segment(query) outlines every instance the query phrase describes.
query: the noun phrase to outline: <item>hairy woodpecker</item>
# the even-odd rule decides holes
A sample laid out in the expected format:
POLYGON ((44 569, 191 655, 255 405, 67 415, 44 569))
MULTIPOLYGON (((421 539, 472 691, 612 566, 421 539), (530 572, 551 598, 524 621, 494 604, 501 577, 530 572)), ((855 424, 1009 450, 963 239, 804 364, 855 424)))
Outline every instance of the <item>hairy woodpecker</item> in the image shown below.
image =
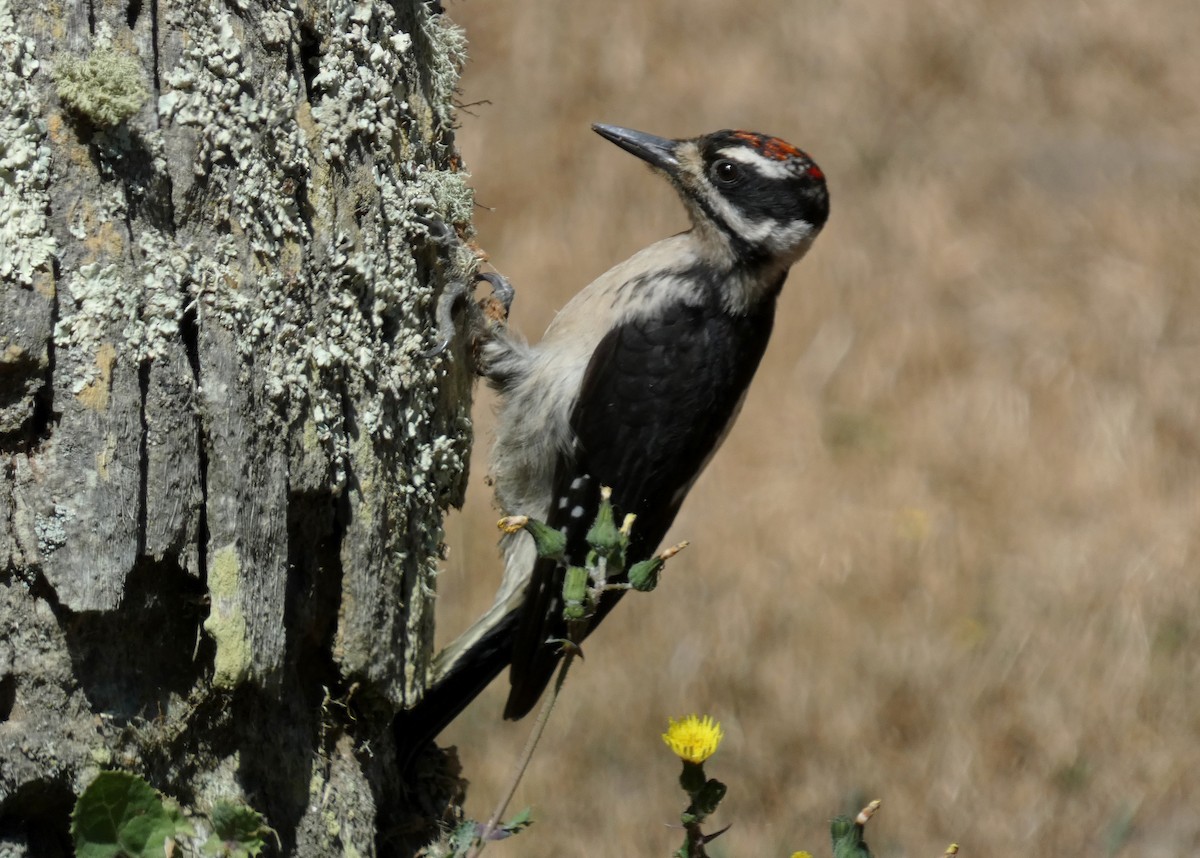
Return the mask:
MULTIPOLYGON (((693 228, 647 247, 594 281, 565 305, 536 347, 500 328, 482 344, 482 371, 503 394, 491 467, 499 507, 507 514, 524 514, 566 531, 569 558, 580 563, 587 549, 584 536, 598 509, 601 486, 610 486, 618 522, 627 513, 637 514, 628 555, 629 565, 654 554, 688 492, 731 428, 768 342, 778 294, 790 267, 806 253, 829 215, 829 199, 823 172, 804 152, 776 137, 727 129, 692 139, 674 140, 598 123, 595 132, 650 164, 674 186, 689 213, 693 228)), ((512 720, 527 715, 548 684, 559 658, 558 647, 546 641, 566 636, 561 603, 562 571, 553 562, 537 559, 530 536, 520 532, 505 540, 506 572, 493 608, 435 659, 433 683, 424 702, 435 707, 433 736, 509 663, 511 688, 504 715, 512 720)), ((622 592, 605 592, 588 631, 612 609, 622 592)))

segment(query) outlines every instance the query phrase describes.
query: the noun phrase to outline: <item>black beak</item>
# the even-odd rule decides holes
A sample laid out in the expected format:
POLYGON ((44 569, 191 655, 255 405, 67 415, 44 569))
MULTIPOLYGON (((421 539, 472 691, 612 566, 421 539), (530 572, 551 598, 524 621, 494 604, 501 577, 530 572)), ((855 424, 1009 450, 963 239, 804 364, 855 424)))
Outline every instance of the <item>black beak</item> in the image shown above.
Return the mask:
POLYGON ((677 141, 659 137, 650 134, 616 126, 601 124, 593 124, 593 130, 606 139, 657 168, 672 173, 678 169, 679 162, 675 154, 678 145, 677 141))

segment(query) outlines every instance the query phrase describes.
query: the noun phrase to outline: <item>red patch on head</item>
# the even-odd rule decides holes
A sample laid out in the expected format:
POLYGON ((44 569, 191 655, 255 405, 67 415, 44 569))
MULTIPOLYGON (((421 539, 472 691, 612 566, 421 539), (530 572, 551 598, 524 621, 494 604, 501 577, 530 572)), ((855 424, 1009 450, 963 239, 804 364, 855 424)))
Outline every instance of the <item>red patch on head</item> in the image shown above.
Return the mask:
POLYGON ((743 131, 735 131, 732 136, 749 144, 761 154, 773 160, 782 161, 794 158, 806 158, 803 152, 791 144, 781 139, 743 131))

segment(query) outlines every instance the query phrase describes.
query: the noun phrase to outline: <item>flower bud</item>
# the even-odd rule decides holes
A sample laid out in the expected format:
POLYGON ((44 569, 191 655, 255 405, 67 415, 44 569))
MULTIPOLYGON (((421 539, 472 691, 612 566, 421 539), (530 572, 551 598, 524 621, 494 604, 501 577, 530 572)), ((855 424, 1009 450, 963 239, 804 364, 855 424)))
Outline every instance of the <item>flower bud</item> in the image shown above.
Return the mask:
POLYGON ((654 590, 658 584, 662 570, 666 563, 658 556, 633 564, 628 573, 628 580, 631 587, 636 590, 643 592, 648 592, 654 590))
POLYGON ((566 620, 581 620, 589 613, 588 580, 587 570, 582 567, 572 566, 567 568, 563 588, 564 607, 563 615, 566 620))
POLYGON ((506 533, 511 534, 523 529, 530 534, 534 541, 536 550, 539 557, 560 561, 564 558, 566 547, 566 538, 565 534, 550 527, 541 521, 524 516, 508 516, 498 521, 498 527, 506 533))
POLYGON ((601 502, 595 519, 586 536, 587 542, 598 555, 608 560, 611 565, 622 565, 623 552, 628 540, 617 527, 611 502, 611 487, 601 487, 601 502))
POLYGON ((674 546, 668 548, 653 557, 635 564, 630 569, 628 575, 629 584, 633 589, 644 592, 652 591, 658 584, 665 562, 673 557, 688 545, 688 541, 683 541, 674 546))

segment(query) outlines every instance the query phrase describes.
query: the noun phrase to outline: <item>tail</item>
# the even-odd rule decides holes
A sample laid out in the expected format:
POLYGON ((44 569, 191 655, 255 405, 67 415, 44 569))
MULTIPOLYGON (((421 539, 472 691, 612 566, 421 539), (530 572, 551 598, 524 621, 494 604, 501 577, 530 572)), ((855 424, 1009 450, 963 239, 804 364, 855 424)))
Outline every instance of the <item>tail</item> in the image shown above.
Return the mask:
POLYGON ((519 628, 528 577, 535 554, 531 539, 506 542, 506 573, 494 602, 489 610, 436 656, 432 668, 432 679, 422 699, 411 709, 398 713, 393 723, 394 738, 406 761, 415 751, 436 738, 504 669, 512 660, 514 642, 519 628))
POLYGON ((513 610, 491 618, 494 609, 438 656, 435 666, 435 680, 414 708, 398 713, 393 721, 393 733, 402 765, 406 765, 416 751, 436 738, 503 670, 511 661, 513 641, 519 621, 519 613, 513 610))
POLYGON ((510 673, 510 691, 504 710, 504 719, 518 720, 526 716, 534 707, 551 681, 560 659, 560 648, 548 641, 566 638, 567 630, 563 617, 562 590, 565 573, 554 560, 538 559, 525 592, 522 608, 513 627, 512 666, 510 673))
MULTIPOLYGON (((436 738, 514 659, 515 654, 521 662, 513 667, 511 691, 503 717, 515 721, 525 716, 537 702, 553 674, 559 658, 557 649, 545 644, 543 615, 549 610, 543 598, 547 593, 561 592, 561 583, 550 589, 555 564, 537 560, 533 541, 523 534, 505 544, 506 573, 495 602, 487 613, 437 655, 433 665, 433 679, 425 694, 413 709, 398 713, 393 723, 394 738, 405 762, 419 748, 436 738), (516 643, 531 633, 540 645, 516 655, 516 643), (536 564, 543 564, 542 575, 532 574, 536 564), (532 609, 536 618, 528 617, 532 609)), ((561 609, 549 614, 561 621, 561 609)))

